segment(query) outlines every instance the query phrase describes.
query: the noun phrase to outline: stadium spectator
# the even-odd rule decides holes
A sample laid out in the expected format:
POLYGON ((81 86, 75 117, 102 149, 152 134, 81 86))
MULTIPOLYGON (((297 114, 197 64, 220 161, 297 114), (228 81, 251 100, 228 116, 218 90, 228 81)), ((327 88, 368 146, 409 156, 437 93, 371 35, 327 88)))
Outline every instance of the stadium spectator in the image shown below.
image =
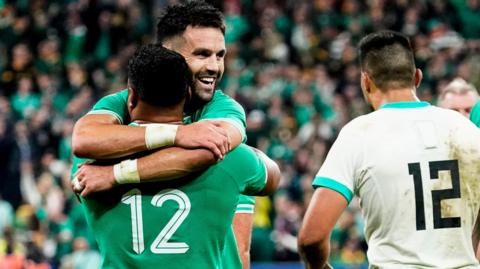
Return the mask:
POLYGON ((447 85, 440 91, 440 95, 438 101, 438 105, 441 107, 454 110, 460 113, 469 119, 470 113, 473 107, 479 99, 479 96, 477 91, 473 85, 468 83, 464 80, 460 78, 456 78, 447 85))

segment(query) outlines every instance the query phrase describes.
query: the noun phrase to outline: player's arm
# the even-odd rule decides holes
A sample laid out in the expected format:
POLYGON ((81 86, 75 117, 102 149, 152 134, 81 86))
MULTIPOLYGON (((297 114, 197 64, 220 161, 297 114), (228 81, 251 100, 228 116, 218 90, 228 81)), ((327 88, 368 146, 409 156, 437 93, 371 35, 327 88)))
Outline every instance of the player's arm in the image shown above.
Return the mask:
POLYGON ((204 149, 184 149, 176 147, 172 147, 159 150, 141 158, 125 160, 118 164, 105 166, 86 163, 80 166, 75 174, 76 179, 82 187, 79 191, 82 196, 86 196, 94 192, 107 190, 118 184, 137 183, 152 181, 170 180, 186 176, 194 171, 198 171, 213 164, 217 161, 215 157, 211 151, 204 149))
POLYGON ((214 121, 207 121, 186 126, 167 125, 143 127, 135 127, 123 125, 130 122, 127 109, 127 102, 128 94, 126 89, 121 91, 104 97, 96 103, 91 111, 80 119, 75 125, 72 137, 72 143, 73 153, 78 157, 96 159, 103 159, 118 158, 149 149, 155 149, 161 147, 174 145, 186 148, 206 148, 212 151, 218 158, 222 158, 230 148, 229 139, 225 130, 221 128, 221 124, 214 121))
POLYGON ((360 174, 364 149, 362 144, 357 141, 361 141, 363 133, 357 129, 352 121, 343 128, 330 150, 323 164, 312 183, 312 185, 316 188, 305 215, 298 237, 298 246, 299 252, 307 268, 312 268, 316 269, 325 268, 330 268, 327 263, 330 250, 330 235, 333 228, 339 217, 353 197, 356 175, 360 174))
POLYGON ((211 101, 205 105, 200 114, 194 116, 191 120, 200 122, 207 121, 212 121, 217 123, 219 127, 223 129, 227 133, 230 143, 230 148, 233 149, 237 147, 241 143, 246 141, 246 117, 245 112, 242 106, 232 98, 224 94, 220 91, 216 91, 211 101))
POLYGON ((101 159, 107 159, 123 157, 139 152, 160 147, 174 145, 186 148, 205 148, 211 150, 217 157, 221 158, 230 150, 229 133, 224 130, 229 130, 233 133, 232 137, 237 141, 239 136, 238 131, 228 126, 223 127, 229 123, 210 121, 204 121, 187 125, 177 126, 164 124, 145 127, 138 127, 122 125, 119 123, 117 118, 109 114, 87 114, 76 122, 72 136, 72 144, 73 152, 76 156, 84 158, 101 159), (172 133, 171 126, 175 129, 172 133))
POLYGON ((255 202, 255 198, 251 196, 241 195, 233 218, 232 224, 237 246, 238 253, 241 259, 243 269, 247 269, 250 268, 250 252, 251 238, 253 226, 253 218, 255 202))
POLYGON ((347 205, 347 201, 339 192, 326 188, 321 187, 316 189, 305 215, 301 229, 300 229, 298 238, 299 252, 305 264, 306 268, 311 269, 331 268, 327 263, 330 251, 330 238, 331 232, 335 224, 347 205))
POLYGON ((243 213, 236 213, 233 218, 232 223, 237 245, 238 252, 242 262, 242 268, 246 269, 250 268, 250 254, 251 234, 253 226, 253 214, 243 213))
POLYGON ((271 159, 261 151, 255 148, 252 148, 260 158, 265 166, 267 175, 266 176, 266 182, 265 186, 262 191, 258 193, 254 195, 258 196, 262 196, 269 195, 276 191, 278 187, 281 177, 281 173, 279 168, 275 161, 271 159))
POLYGON ((74 155, 83 158, 102 159, 117 158, 122 157, 147 150, 145 143, 145 128, 137 128, 120 124, 115 116, 108 114, 87 114, 78 120, 75 124, 72 136, 72 148, 74 155))

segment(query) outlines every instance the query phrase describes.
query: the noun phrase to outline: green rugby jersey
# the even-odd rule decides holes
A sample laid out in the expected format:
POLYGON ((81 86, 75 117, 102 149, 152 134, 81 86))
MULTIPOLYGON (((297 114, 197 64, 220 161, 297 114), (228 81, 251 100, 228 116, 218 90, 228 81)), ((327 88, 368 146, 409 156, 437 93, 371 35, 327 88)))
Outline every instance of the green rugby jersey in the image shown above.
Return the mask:
POLYGON ((88 223, 94 232, 102 257, 102 268, 169 268, 224 268, 220 257, 226 245, 228 230, 232 235, 231 224, 240 193, 253 195, 264 188, 266 180, 266 170, 262 160, 247 146, 241 145, 226 155, 224 160, 206 170, 202 174, 179 180, 134 184, 120 185, 106 192, 96 194, 82 200, 88 223))
POLYGON ((478 127, 480 127, 480 101, 478 101, 474 106, 471 111, 470 114, 470 120, 478 127))
MULTIPOLYGON (((183 122, 186 124, 203 120, 223 120, 231 123, 238 128, 242 135, 243 141, 246 141, 246 118, 244 110, 241 105, 220 90, 216 90, 211 101, 206 104, 201 108, 195 111, 190 115, 186 115, 183 122)), ((128 89, 124 89, 116 93, 111 94, 104 97, 99 100, 88 114, 109 114, 114 116, 118 120, 120 124, 128 124, 130 121, 127 108, 128 89)))
MULTIPOLYGON (((244 143, 246 140, 246 119, 244 110, 237 102, 221 91, 217 89, 211 101, 201 108, 184 118, 186 124, 193 122, 210 119, 218 119, 227 121, 233 124, 240 130, 244 143)), ((120 124, 128 124, 130 121, 127 108, 127 104, 128 90, 124 89, 116 93, 105 96, 99 100, 88 114, 109 114, 114 116, 120 124)), ((223 260, 226 268, 240 268, 241 264, 236 245, 234 234, 232 228, 226 238, 226 242, 223 260)), ((254 203, 254 198, 244 195, 240 195, 239 201, 237 205, 236 213, 253 213, 254 203)), ((74 163, 81 163, 84 159, 74 158, 74 163)))

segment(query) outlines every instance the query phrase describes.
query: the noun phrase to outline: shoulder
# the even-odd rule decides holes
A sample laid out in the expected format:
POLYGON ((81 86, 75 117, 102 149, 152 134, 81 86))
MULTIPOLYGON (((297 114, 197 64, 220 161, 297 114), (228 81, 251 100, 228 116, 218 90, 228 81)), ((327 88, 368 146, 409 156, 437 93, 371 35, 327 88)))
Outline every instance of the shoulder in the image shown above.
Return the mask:
POLYGON ((231 97, 227 95, 220 90, 216 90, 213 96, 211 101, 207 104, 207 106, 223 104, 226 105, 239 106, 241 107, 239 103, 231 97))
POLYGON ((349 122, 341 129, 340 134, 358 134, 363 133, 375 124, 376 124, 375 120, 376 116, 375 113, 377 112, 373 112, 368 114, 360 116, 355 118, 349 122))
POLYGON ((242 164, 245 163, 251 162, 253 160, 259 160, 259 158, 255 152, 248 146, 244 144, 240 144, 240 145, 226 155, 224 160, 218 164, 224 164, 224 165, 237 162, 242 164))
POLYGON ((233 178, 238 179, 247 179, 255 176, 258 172, 260 168, 264 170, 264 166, 263 162, 257 154, 248 146, 244 144, 241 144, 228 153, 223 160, 216 165, 216 166, 232 176, 233 178))

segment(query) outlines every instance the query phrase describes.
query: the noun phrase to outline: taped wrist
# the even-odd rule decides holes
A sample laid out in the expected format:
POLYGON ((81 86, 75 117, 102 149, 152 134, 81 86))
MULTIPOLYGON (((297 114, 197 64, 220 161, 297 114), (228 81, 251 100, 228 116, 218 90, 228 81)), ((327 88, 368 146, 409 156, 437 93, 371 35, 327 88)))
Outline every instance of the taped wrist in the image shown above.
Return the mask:
POLYGON ((161 147, 174 145, 176 134, 178 129, 178 125, 166 124, 150 124, 146 126, 145 137, 145 143, 148 150, 155 149, 161 147))
POLYGON ((119 184, 136 183, 140 182, 140 178, 137 167, 137 159, 132 159, 134 160, 125 160, 113 166, 114 177, 116 182, 119 184))

